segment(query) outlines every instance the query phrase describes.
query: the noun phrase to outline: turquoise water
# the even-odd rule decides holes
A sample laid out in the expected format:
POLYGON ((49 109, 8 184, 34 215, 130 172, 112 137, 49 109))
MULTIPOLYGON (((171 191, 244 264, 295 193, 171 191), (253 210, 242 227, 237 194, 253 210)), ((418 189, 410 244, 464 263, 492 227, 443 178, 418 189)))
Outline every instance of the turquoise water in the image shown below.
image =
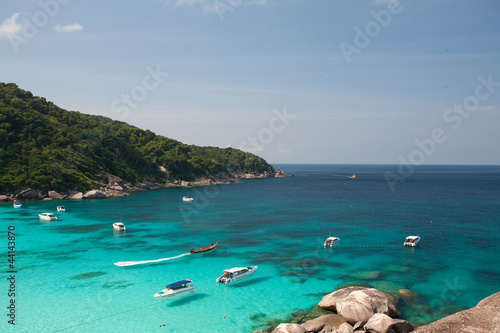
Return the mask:
POLYGON ((395 294, 400 289, 409 289, 420 293, 411 303, 400 298, 398 305, 404 317, 414 323, 422 324, 475 305, 483 298, 500 290, 500 168, 491 166, 422 166, 391 191, 384 177, 386 171, 398 172, 396 166, 342 165, 282 165, 282 170, 295 173, 293 178, 248 180, 241 183, 200 188, 171 189, 136 192, 127 197, 101 200, 26 202, 17 210, 10 204, 0 204, 1 229, 1 306, 3 310, 0 331, 46 332, 250 332, 287 319, 292 312, 315 306, 323 296, 342 284, 364 283, 395 294), (167 284, 187 278, 192 278, 198 292, 173 300, 157 300, 152 297, 167 284), (232 285, 218 285, 214 280, 227 268, 257 264, 260 268, 253 276, 232 285), (15 298, 8 296, 9 285, 7 233, 9 226, 16 228, 15 298), (177 256, 219 240, 217 250, 152 264, 118 267, 113 262, 150 260, 177 256), (416 249, 401 246, 405 237, 412 234, 421 235, 422 241, 416 249), (10 299, 16 300, 16 326, 7 324, 10 299), (340 243, 332 249, 323 249, 324 239, 330 235, 340 237, 340 243), (37 218, 40 212, 54 212, 58 217, 58 221, 44 222, 37 218), (127 232, 117 232, 111 227, 114 221, 124 221, 127 232), (186 195, 195 197, 194 203, 183 203, 181 198, 186 195), (55 207, 60 204, 66 205, 66 213, 57 213, 55 207), (357 179, 348 178, 355 171, 357 179))

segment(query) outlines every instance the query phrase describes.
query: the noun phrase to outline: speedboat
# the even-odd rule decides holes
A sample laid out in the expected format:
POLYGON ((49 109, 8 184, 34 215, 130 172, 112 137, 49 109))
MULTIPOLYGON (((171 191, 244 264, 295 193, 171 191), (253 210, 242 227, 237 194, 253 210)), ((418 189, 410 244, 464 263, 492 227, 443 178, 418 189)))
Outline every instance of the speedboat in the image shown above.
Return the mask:
POLYGON ((39 218, 43 220, 51 221, 52 220, 57 220, 57 218, 54 214, 50 213, 41 213, 40 215, 39 213, 39 218))
POLYGON ((206 252, 210 251, 216 248, 218 242, 214 243, 213 243, 209 246, 201 248, 197 250, 194 249, 194 247, 190 249, 190 253, 192 254, 206 252))
POLYGON ((189 196, 185 196, 181 199, 185 202, 191 202, 195 199, 194 198, 189 196))
POLYGON ((22 205, 22 203, 20 202, 14 202, 13 207, 16 208, 20 208, 22 205))
POLYGON ((125 225, 121 222, 117 222, 113 223, 113 228, 116 230, 126 230, 126 229, 125 225))
POLYGON ((248 267, 237 267, 229 269, 224 270, 224 274, 215 280, 217 281, 215 282, 226 284, 238 281, 253 275, 258 268, 258 266, 250 266, 248 267))
POLYGON ((353 179, 357 178, 356 177, 355 173, 353 173, 353 175, 349 178, 353 179))
POLYGON ((182 280, 168 285, 162 290, 158 292, 154 295, 155 298, 170 299, 179 297, 184 296, 195 291, 196 287, 191 285, 192 281, 190 278, 186 280, 182 280))
POLYGON ((332 247, 338 243, 340 239, 337 237, 329 237, 325 240, 324 247, 332 247))
POLYGON ((60 212, 65 212, 65 207, 63 206, 57 206, 57 211, 60 212))
POLYGON ((409 236, 405 238, 404 246, 415 246, 419 243, 420 239, 420 237, 418 236, 409 236))

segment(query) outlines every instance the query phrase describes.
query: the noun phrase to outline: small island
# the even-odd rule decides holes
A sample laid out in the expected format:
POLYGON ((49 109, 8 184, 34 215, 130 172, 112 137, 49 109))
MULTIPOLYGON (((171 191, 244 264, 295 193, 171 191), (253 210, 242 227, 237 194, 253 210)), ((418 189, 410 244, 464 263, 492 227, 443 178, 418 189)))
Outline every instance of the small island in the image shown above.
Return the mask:
POLYGON ((38 97, 12 83, 0 83, 0 201, 103 198, 127 195, 131 191, 169 187, 202 186, 232 183, 245 179, 289 176, 278 168, 274 168, 262 158, 253 154, 232 148, 203 147, 187 144, 105 117, 64 110, 42 97, 38 97))

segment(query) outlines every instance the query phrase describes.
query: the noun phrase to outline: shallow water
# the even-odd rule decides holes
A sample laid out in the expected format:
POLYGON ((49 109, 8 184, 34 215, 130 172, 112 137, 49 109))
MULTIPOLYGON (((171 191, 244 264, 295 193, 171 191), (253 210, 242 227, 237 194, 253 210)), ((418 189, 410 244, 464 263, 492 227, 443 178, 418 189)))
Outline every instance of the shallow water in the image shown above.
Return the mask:
POLYGON ((137 192, 127 197, 101 200, 26 202, 17 210, 10 204, 0 204, 2 268, 0 278, 4 281, 1 302, 4 313, 0 331, 61 332, 250 332, 288 319, 292 312, 313 307, 327 294, 340 285, 354 283, 367 284, 395 294, 400 289, 409 289, 421 294, 410 301, 400 298, 398 306, 411 323, 423 324, 476 304, 483 298, 500 290, 500 222, 500 167, 432 166, 422 167, 391 191, 384 177, 386 171, 397 172, 396 166, 340 165, 282 165, 283 170, 295 173, 293 178, 248 180, 241 183, 200 188, 171 189, 137 192), (9 287, 7 231, 9 226, 15 227, 16 239, 15 284, 16 328, 8 324, 9 287), (167 284, 187 278, 192 278, 198 292, 176 300, 156 300, 153 295, 167 284), (259 264, 259 269, 252 277, 224 287, 214 281, 226 268, 259 264), (114 266, 113 262, 151 260, 176 256, 219 240, 216 251, 185 256, 162 262, 126 267, 114 266), (423 241, 415 248, 404 248, 401 242, 410 234, 420 235, 423 241), (323 248, 324 239, 330 235, 340 237, 340 243, 333 248, 323 248), (58 221, 44 222, 37 218, 40 212, 54 212, 58 217, 58 221), (121 220, 127 227, 127 232, 117 232, 111 226, 121 220), (185 203, 180 199, 187 194, 194 197, 194 203, 185 203), (56 213, 56 205, 66 205, 66 212, 56 213), (355 171, 357 179, 348 178, 355 171))

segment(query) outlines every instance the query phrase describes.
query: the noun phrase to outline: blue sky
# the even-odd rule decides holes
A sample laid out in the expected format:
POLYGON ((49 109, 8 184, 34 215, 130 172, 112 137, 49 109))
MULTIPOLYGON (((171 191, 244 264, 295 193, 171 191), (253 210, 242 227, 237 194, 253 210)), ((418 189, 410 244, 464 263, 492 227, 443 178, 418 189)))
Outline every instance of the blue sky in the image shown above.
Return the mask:
POLYGON ((372 0, 367 1, 331 0, 201 0, 97 1, 42 0, 38 1, 2 1, 0 16, 0 82, 12 82, 66 109, 107 116, 191 144, 241 148, 258 154, 272 163, 296 163, 465 164, 500 164, 500 2, 491 0, 418 1, 372 0))

